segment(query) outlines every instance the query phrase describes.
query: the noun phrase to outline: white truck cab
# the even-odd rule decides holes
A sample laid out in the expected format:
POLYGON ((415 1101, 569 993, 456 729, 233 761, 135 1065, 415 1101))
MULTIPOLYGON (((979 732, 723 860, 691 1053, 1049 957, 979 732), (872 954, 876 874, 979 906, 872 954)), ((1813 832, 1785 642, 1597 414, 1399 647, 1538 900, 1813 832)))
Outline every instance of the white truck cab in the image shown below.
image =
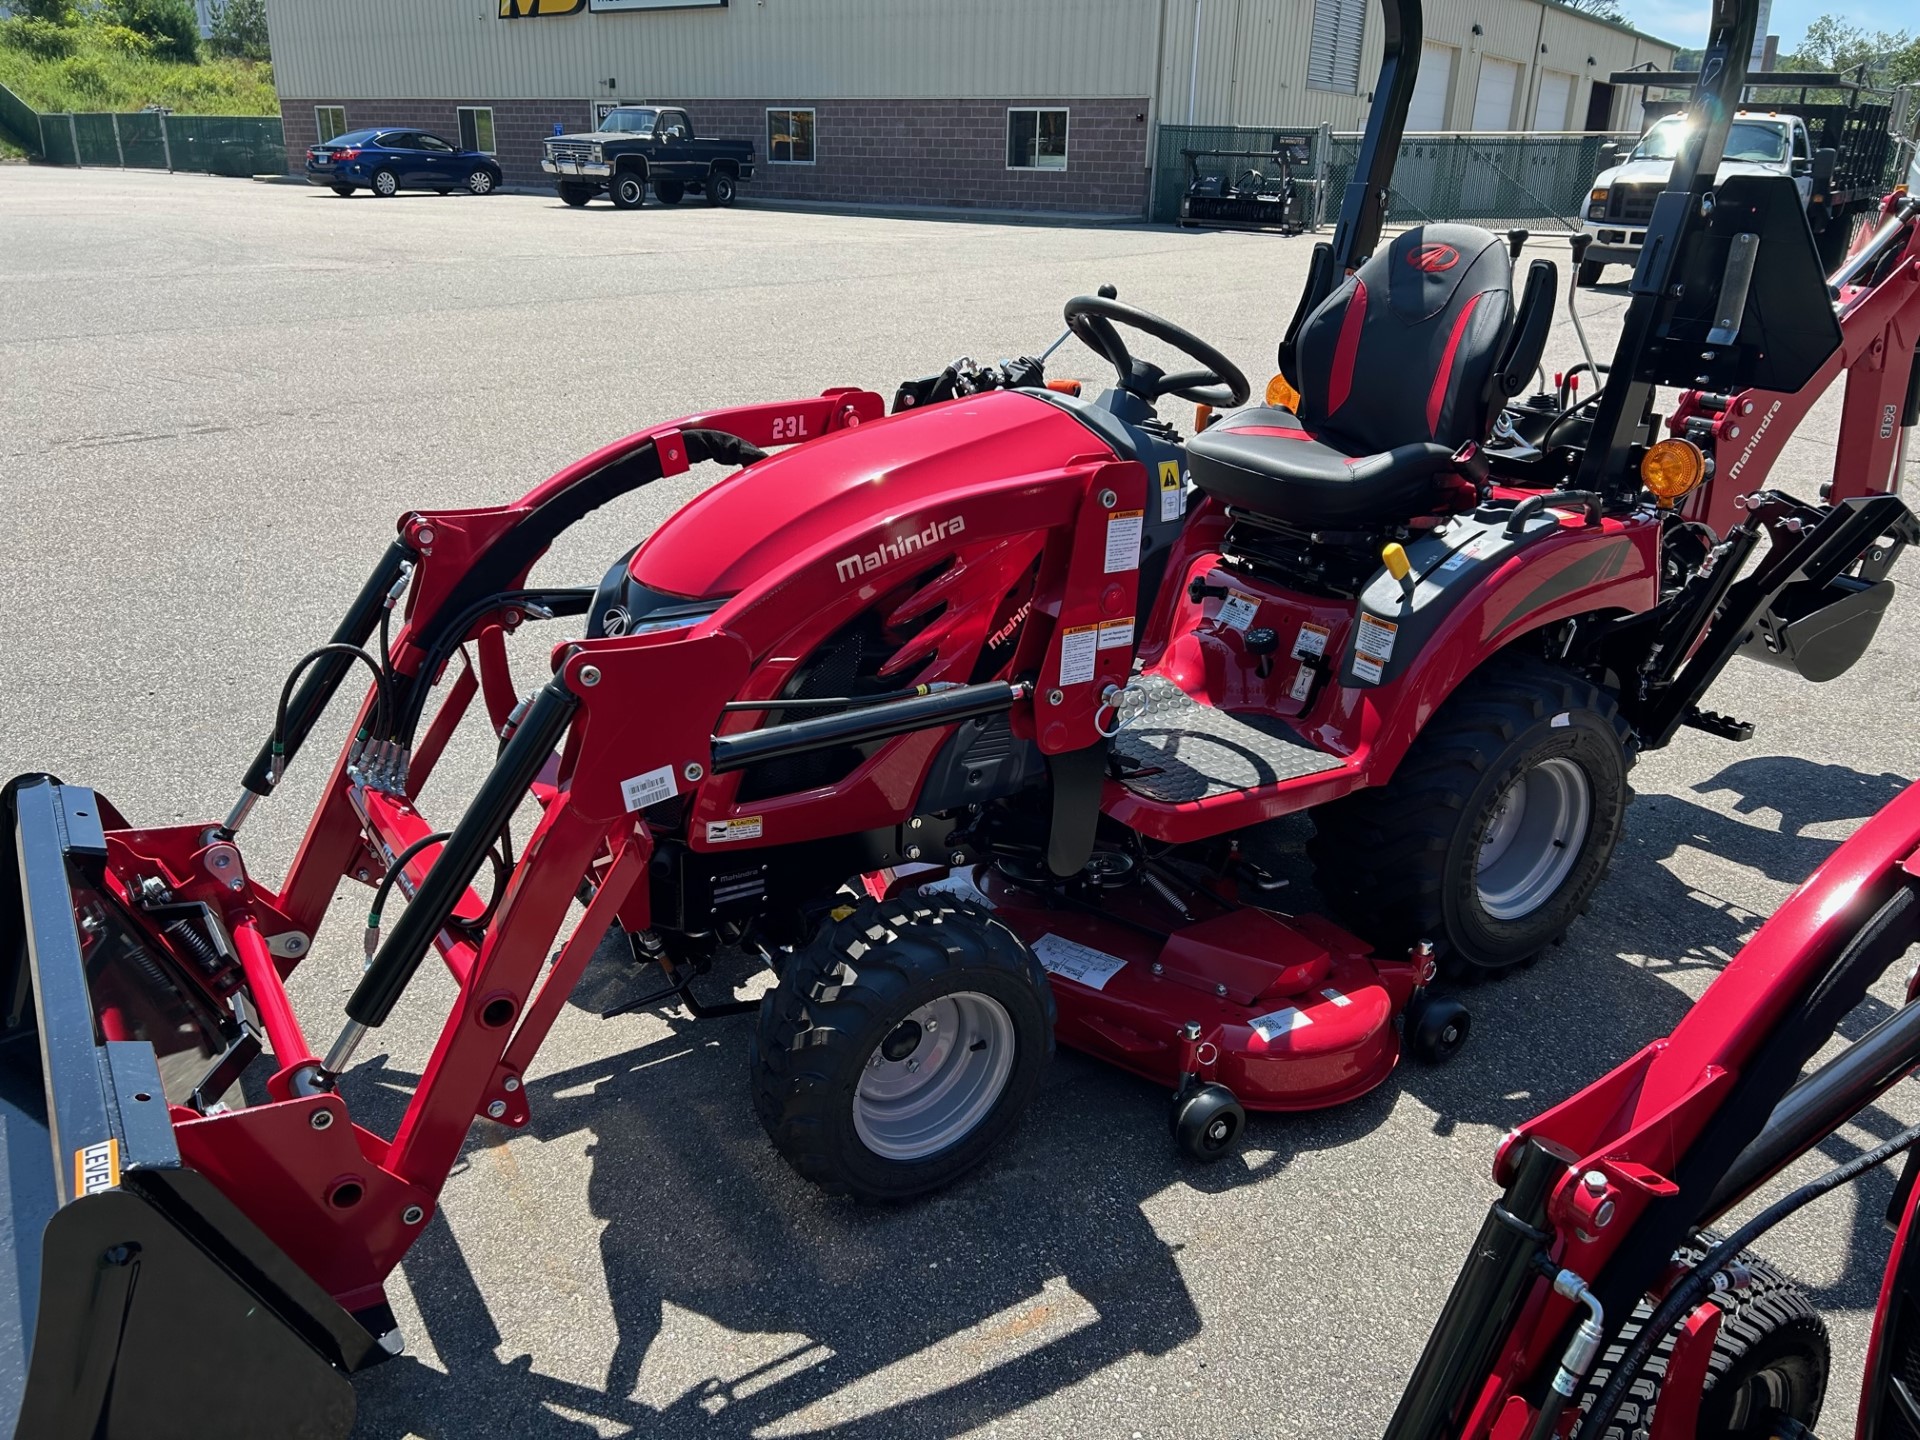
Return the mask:
MULTIPOLYGON (((1606 264, 1636 264, 1657 196, 1667 187, 1673 161, 1685 135, 1685 115, 1671 115, 1652 124, 1625 159, 1597 176, 1583 210, 1582 230, 1592 238, 1576 278, 1581 287, 1597 284, 1606 264)), ((1796 114, 1742 110, 1732 120, 1717 177, 1721 181, 1738 174, 1792 175, 1804 206, 1808 203, 1814 182, 1814 154, 1806 122, 1796 114)))

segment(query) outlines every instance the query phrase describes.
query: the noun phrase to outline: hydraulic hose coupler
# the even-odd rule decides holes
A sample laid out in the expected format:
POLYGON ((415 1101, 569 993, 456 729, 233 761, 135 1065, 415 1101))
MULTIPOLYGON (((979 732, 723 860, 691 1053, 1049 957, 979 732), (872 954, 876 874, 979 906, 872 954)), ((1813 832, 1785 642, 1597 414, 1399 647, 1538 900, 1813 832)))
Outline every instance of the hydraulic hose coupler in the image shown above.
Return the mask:
POLYGON ((1553 1381, 1553 1389, 1570 1401, 1591 1369, 1605 1339, 1604 1312, 1600 1303, 1588 1288, 1583 1278, 1571 1270, 1562 1270, 1554 1277, 1553 1286, 1556 1293, 1588 1308, 1589 1314, 1579 1327, 1563 1355, 1560 1368, 1553 1381))

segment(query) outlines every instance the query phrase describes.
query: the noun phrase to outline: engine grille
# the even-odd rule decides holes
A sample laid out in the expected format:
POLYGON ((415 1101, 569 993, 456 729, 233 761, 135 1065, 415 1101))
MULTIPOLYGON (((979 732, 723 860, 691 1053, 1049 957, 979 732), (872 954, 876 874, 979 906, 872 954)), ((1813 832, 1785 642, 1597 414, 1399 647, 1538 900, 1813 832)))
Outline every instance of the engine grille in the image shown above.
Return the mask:
POLYGON ((1607 202, 1606 220, 1630 224, 1644 224, 1651 218, 1660 187, 1653 185, 1614 186, 1610 191, 1607 202))
POLYGON ((546 146, 548 157, 557 160, 568 160, 576 162, 586 162, 594 159, 592 142, 576 141, 547 141, 546 146))

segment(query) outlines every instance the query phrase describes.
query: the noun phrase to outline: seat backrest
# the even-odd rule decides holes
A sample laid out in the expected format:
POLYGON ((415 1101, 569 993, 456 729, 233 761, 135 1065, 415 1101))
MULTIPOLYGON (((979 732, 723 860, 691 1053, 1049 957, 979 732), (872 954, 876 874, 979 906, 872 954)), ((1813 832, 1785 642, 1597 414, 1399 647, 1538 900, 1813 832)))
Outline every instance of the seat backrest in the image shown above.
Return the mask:
POLYGON ((1431 440, 1452 449, 1487 438, 1496 405, 1496 377, 1513 325, 1512 265, 1505 243, 1487 231, 1463 224, 1433 224, 1409 229, 1365 262, 1306 317, 1296 342, 1300 418, 1314 434, 1369 453, 1431 440))

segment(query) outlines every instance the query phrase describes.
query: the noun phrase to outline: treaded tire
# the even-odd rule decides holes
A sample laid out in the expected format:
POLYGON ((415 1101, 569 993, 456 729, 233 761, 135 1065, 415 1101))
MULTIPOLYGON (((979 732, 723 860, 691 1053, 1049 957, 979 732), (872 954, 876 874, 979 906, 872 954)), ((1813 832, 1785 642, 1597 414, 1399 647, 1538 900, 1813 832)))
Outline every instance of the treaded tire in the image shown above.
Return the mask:
MULTIPOLYGON (((1774 1434, 1773 1419, 1783 1413, 1811 1429, 1818 1421, 1830 1367, 1830 1339, 1824 1322, 1800 1288, 1751 1251, 1740 1256, 1751 1271, 1751 1284, 1714 1297, 1724 1316, 1710 1360, 1699 1416, 1698 1440, 1764 1440, 1774 1434), (1769 1371, 1786 1403, 1777 1410, 1764 1404, 1749 1389, 1750 1382, 1769 1371)), ((1636 1440, 1647 1435, 1680 1327, 1666 1335, 1635 1378, 1628 1397, 1603 1433, 1606 1440, 1636 1440)), ((1643 1298, 1598 1362, 1581 1395, 1581 1410, 1588 1410, 1605 1387, 1619 1358, 1653 1313, 1653 1303, 1643 1298)), ((1719 1237, 1702 1231, 1702 1242, 1686 1246, 1679 1254, 1696 1265, 1719 1237)))
POLYGON ((563 203, 572 208, 583 207, 589 203, 596 192, 594 187, 571 184, 564 184, 556 187, 556 193, 563 203))
POLYGON ((648 183, 644 173, 634 169, 627 169, 614 174, 609 182, 608 195, 615 208, 629 210, 641 208, 645 203, 648 183))
POLYGON ((720 208, 733 205, 737 190, 737 180, 729 171, 716 169, 710 175, 704 187, 704 199, 709 206, 720 208))
POLYGON ((869 1202, 900 1201, 944 1186, 980 1163, 1012 1129, 1033 1098, 1054 1048, 1055 1005, 1045 973, 1024 943, 982 907, 941 897, 908 897, 888 902, 863 901, 841 918, 827 921, 809 943, 790 957, 775 988, 764 997, 748 1056, 752 1102, 776 1149, 799 1174, 827 1192, 869 1202), (866 1146, 855 1125, 856 1092, 870 1059, 916 1009, 961 991, 987 996, 1001 1005, 1010 1020, 1014 1058, 998 1095, 972 1128, 937 1152, 912 1160, 885 1157, 866 1146))
POLYGON ((1601 262, 1582 262, 1578 267, 1576 277, 1577 288, 1593 288, 1599 284, 1603 275, 1605 267, 1601 262))
POLYGON ((355 191, 355 187, 350 185, 334 185, 330 187, 334 194, 342 198, 347 198, 352 196, 355 191))
POLYGON ((1359 791, 1313 811, 1317 832, 1307 848, 1321 891, 1349 927, 1391 955, 1423 939, 1443 943, 1447 970, 1454 975, 1487 974, 1528 961, 1562 938, 1603 878, 1620 835, 1628 799, 1629 732, 1611 696, 1577 674, 1529 656, 1496 656, 1460 685, 1429 721, 1386 785, 1359 791), (1585 776, 1589 815, 1579 853, 1554 888, 1524 914, 1500 919, 1482 904, 1477 868, 1481 847, 1509 785, 1526 771, 1555 760, 1570 761, 1585 776))

